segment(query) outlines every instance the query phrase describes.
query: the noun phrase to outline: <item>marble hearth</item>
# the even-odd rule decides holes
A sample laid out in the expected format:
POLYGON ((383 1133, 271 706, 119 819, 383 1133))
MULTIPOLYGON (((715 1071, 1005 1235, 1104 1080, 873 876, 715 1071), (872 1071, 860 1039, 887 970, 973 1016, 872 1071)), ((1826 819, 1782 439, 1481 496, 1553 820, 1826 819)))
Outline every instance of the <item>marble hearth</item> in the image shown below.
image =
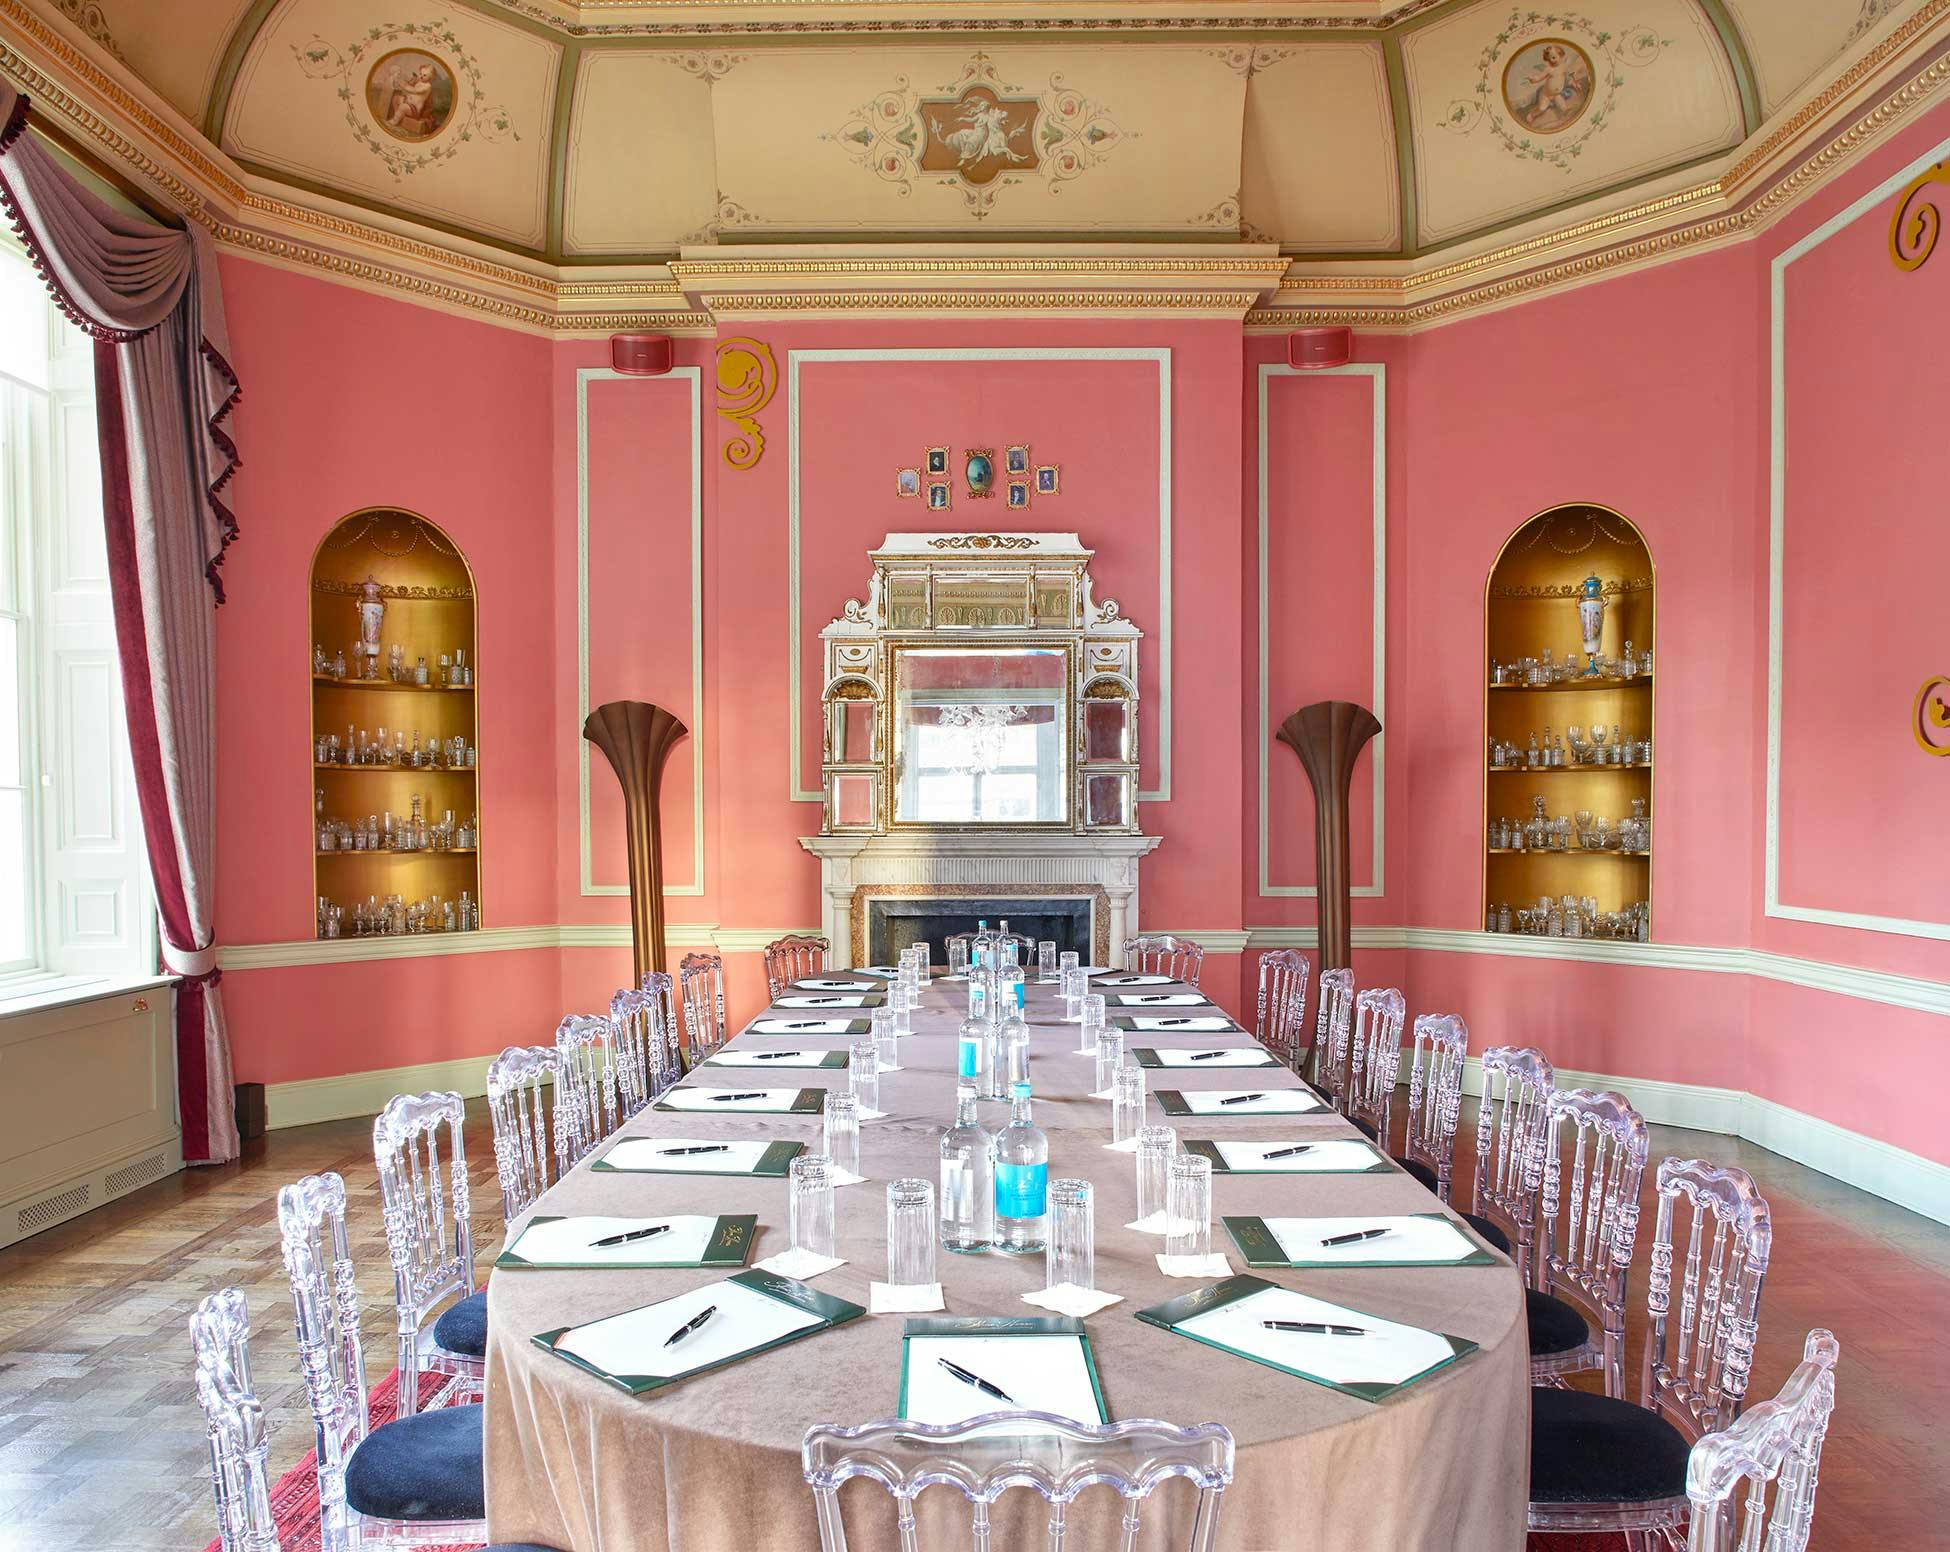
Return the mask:
POLYGON ((984 907, 1019 901, 1023 917, 1088 902, 1091 958, 1100 963, 1120 963, 1125 939, 1139 930, 1140 864, 1162 838, 1140 835, 1080 835, 1051 832, 930 832, 801 837, 801 846, 820 859, 822 880, 821 930, 832 946, 831 962, 836 968, 870 962, 869 905, 873 900, 936 901, 944 914, 963 901, 979 900, 984 907))

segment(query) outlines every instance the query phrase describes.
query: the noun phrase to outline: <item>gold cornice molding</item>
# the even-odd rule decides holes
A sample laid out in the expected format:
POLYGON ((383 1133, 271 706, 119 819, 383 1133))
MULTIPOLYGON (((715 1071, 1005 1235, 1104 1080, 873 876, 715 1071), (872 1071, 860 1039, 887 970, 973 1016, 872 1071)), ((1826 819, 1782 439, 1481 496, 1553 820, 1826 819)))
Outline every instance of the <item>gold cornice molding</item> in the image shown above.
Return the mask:
POLYGON ((845 316, 1008 314, 1124 314, 1165 312, 1241 318, 1264 296, 1264 290, 1216 291, 1091 288, 1084 290, 945 290, 737 292, 705 296, 710 311, 718 317, 845 316))

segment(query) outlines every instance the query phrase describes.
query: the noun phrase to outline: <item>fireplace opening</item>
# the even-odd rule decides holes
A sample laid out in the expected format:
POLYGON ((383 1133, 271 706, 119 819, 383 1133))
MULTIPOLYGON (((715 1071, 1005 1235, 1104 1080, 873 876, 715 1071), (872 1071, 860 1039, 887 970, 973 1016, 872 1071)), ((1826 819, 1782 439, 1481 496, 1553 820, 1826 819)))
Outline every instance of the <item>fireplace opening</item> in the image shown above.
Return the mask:
POLYGON ((974 933, 983 919, 996 931, 1006 919, 1009 930, 1039 941, 1055 941, 1059 951, 1075 951, 1086 964, 1092 961, 1093 897, 1022 897, 910 898, 870 898, 866 904, 867 964, 892 964, 903 950, 917 942, 927 942, 933 967, 945 971, 947 960, 946 940, 957 933, 974 933))

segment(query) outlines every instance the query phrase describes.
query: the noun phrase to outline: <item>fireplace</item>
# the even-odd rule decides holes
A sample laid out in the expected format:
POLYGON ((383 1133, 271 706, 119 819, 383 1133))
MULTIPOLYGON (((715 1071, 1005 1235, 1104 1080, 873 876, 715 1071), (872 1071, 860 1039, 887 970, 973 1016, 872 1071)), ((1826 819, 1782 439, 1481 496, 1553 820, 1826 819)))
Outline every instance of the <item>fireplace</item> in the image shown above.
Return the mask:
POLYGON ((927 942, 935 967, 946 969, 946 939, 958 933, 973 933, 982 919, 998 930, 1005 919, 1011 931, 1041 941, 1055 941, 1059 952, 1074 951, 1088 964, 1095 956, 1093 925, 1097 902, 1093 895, 1040 896, 971 895, 933 896, 868 896, 864 902, 866 958, 872 964, 890 964, 912 943, 927 942))

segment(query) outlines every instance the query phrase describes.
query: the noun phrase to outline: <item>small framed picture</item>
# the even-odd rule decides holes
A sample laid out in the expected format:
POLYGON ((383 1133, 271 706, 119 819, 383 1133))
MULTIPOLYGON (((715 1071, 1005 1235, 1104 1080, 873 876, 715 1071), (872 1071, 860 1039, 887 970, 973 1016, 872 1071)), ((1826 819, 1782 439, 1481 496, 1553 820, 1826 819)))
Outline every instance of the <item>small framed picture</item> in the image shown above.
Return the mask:
POLYGON ((931 447, 927 449, 925 467, 929 475, 945 475, 948 471, 949 449, 944 447, 931 447))
POLYGON ((1030 451, 1028 445, 1012 445, 1006 449, 1006 473, 1012 476, 1027 475, 1030 467, 1029 457, 1030 451))
POLYGON ((1060 492, 1060 470, 1058 465, 1037 466, 1035 474, 1035 492, 1040 495, 1053 495, 1060 492))
POLYGON ((1024 509, 1030 506, 1030 491, 1029 482, 1022 480, 1011 480, 1007 482, 1006 504, 1009 509, 1024 509))
POLYGON ((897 471, 897 496, 904 498, 917 497, 921 492, 921 472, 915 468, 902 468, 897 471))
POLYGON ((948 510, 951 505, 951 483, 945 480, 928 482, 927 487, 926 504, 929 510, 948 510))

